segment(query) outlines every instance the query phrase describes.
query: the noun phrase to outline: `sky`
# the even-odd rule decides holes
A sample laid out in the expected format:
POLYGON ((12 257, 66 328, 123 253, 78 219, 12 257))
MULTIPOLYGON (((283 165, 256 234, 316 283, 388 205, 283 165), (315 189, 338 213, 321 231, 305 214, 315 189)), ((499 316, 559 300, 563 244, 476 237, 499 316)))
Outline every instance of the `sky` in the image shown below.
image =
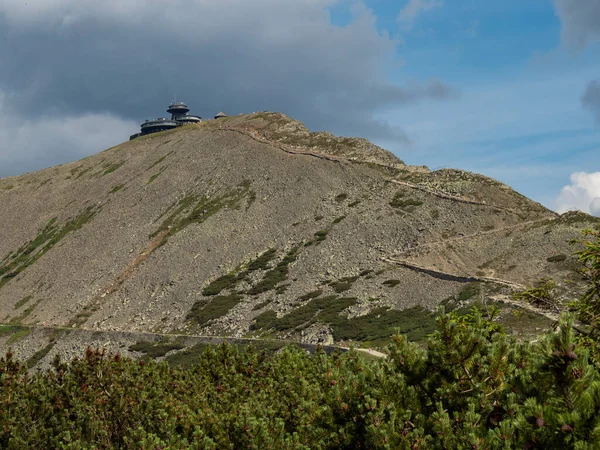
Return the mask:
POLYGON ((192 113, 208 118, 222 109, 231 115, 265 110, 282 112, 304 122, 312 130, 366 138, 387 149, 409 164, 426 165, 432 169, 451 167, 477 172, 505 182, 521 193, 560 213, 573 208, 600 216, 600 0, 590 0, 194 0, 4 0, 0 5, 0 178, 79 159, 127 140, 145 119, 166 116, 165 107, 175 98, 188 104, 192 113))

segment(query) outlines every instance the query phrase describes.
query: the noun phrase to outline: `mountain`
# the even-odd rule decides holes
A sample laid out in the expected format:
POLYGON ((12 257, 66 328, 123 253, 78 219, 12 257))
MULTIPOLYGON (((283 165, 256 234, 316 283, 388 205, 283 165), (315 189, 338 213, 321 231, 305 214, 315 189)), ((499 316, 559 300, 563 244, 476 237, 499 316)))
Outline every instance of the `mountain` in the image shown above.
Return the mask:
POLYGON ((151 347, 176 352, 199 342, 186 336, 221 336, 284 339, 313 344, 381 343, 396 327, 417 340, 431 329, 432 314, 441 304, 464 312, 470 303, 503 300, 504 321, 526 335, 547 323, 544 317, 528 313, 516 321, 508 293, 529 287, 547 276, 558 281, 557 291, 574 277, 570 241, 597 220, 577 211, 560 216, 493 179, 464 171, 447 169, 430 172, 426 167, 406 165, 394 155, 364 140, 310 132, 299 122, 279 113, 257 113, 204 122, 137 138, 82 160, 0 181, 0 322, 12 326, 0 328, 0 348, 12 347, 24 357, 47 362, 54 354, 75 355, 89 343, 136 355, 151 347))

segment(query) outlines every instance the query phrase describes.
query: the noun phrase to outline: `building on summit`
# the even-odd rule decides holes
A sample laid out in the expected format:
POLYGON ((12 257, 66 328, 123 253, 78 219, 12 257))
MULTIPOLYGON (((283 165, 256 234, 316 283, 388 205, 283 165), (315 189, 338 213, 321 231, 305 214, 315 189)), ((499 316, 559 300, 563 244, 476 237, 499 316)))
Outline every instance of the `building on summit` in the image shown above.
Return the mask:
POLYGON ((130 136, 130 140, 134 139, 140 136, 176 128, 177 127, 191 123, 196 123, 201 122, 201 117, 188 114, 190 110, 184 102, 177 102, 171 104, 167 110, 167 112, 171 114, 171 118, 160 118, 153 120, 146 120, 141 126, 141 132, 130 136))

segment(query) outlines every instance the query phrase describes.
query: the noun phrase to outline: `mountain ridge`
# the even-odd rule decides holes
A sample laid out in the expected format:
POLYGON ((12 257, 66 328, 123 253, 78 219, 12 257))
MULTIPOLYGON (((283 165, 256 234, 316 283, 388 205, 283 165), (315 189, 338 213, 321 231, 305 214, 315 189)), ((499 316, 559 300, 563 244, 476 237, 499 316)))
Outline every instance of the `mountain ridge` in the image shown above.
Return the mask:
POLYGON ((0 323, 45 324, 102 331, 171 332, 233 336, 272 336, 309 343, 376 342, 349 331, 379 317, 390 330, 400 311, 423 307, 424 315, 453 298, 456 307, 466 307, 473 298, 456 300, 471 282, 475 284, 482 299, 503 291, 493 278, 528 287, 546 274, 564 280, 573 266, 568 241, 597 221, 590 216, 572 213, 560 216, 493 179, 454 169, 430 170, 420 166, 407 166, 394 155, 362 139, 335 137, 327 133, 311 133, 299 122, 278 113, 258 113, 205 122, 142 137, 72 163, 0 180, 0 230, 0 323), (459 277, 454 280, 435 277, 415 267, 459 277), (547 260, 564 254, 562 261, 547 260))

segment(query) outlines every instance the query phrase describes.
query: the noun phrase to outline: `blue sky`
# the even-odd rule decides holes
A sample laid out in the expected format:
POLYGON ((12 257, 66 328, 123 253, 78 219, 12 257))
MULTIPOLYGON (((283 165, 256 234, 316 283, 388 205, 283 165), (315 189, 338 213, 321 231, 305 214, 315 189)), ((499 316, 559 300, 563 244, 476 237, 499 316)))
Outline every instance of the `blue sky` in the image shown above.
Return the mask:
POLYGON ((409 164, 466 169, 496 178, 542 204, 561 212, 577 208, 600 216, 600 0, 255 0, 170 0, 168 5, 158 0, 5 0, 0 6, 0 178, 75 160, 126 140, 144 119, 160 116, 175 93, 189 104, 193 113, 208 117, 221 110, 234 114, 265 110, 280 111, 304 122, 311 130, 325 130, 339 135, 364 137, 395 153, 409 164))
MULTIPOLYGON (((600 41, 590 42, 582 48, 570 48, 561 38, 562 25, 554 4, 547 0, 509 0, 501 2, 447 0, 417 15, 408 23, 399 22, 398 17, 409 2, 370 0, 365 4, 375 12, 379 31, 397 39, 397 61, 389 63, 388 76, 398 83, 427 79, 441 79, 460 91, 460 95, 451 102, 428 102, 378 113, 380 117, 404 128, 412 142, 408 149, 383 141, 379 142, 410 164, 425 164, 431 168, 456 167, 481 173, 505 182, 524 194, 552 208, 556 208, 561 189, 569 183, 573 172, 595 172, 600 170, 600 130, 591 113, 582 106, 581 98, 589 81, 600 77, 600 41)), ((352 20, 351 4, 341 4, 331 9, 333 24, 344 25, 352 20)))

